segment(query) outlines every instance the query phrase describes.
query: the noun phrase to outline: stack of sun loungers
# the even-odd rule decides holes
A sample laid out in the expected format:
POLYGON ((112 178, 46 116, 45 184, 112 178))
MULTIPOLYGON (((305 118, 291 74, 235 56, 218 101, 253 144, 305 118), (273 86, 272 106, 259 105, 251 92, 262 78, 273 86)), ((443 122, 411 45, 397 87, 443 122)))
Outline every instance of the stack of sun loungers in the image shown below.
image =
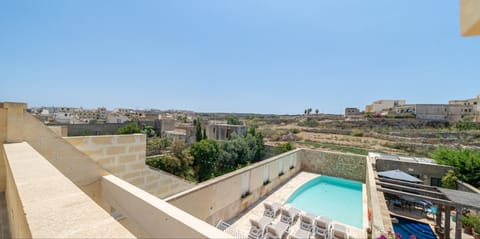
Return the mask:
POLYGON ((322 239, 349 239, 349 234, 347 228, 341 224, 335 223, 330 219, 322 216, 316 216, 310 213, 305 213, 294 207, 289 205, 282 205, 278 203, 274 203, 264 202, 264 213, 262 217, 258 219, 250 219, 251 226, 248 238, 253 239, 282 239, 286 238, 299 239, 309 238, 322 239), (296 221, 300 221, 298 227, 295 231, 291 230, 296 223, 296 221), (280 213, 281 214, 280 219, 276 219, 280 213))

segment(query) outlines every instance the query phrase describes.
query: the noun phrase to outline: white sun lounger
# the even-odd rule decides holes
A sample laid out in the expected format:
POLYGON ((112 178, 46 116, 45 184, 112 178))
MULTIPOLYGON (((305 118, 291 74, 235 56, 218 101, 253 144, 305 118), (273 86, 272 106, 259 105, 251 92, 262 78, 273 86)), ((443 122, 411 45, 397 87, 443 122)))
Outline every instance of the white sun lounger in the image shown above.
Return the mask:
POLYGON ((287 205, 281 208, 281 217, 280 221, 281 221, 290 225, 290 226, 294 224, 300 213, 300 210, 292 206, 288 205, 287 205))
POLYGON ((313 230, 313 224, 316 217, 312 214, 310 213, 300 214, 300 225, 298 229, 295 233, 294 235, 290 234, 290 238, 295 239, 303 239, 310 238, 310 236, 313 230))
POLYGON ((266 228, 266 239, 282 239, 286 233, 287 233, 289 228, 289 224, 284 223, 280 221, 274 225, 267 225, 266 228))
POLYGON ((263 237, 267 225, 269 225, 272 223, 273 219, 269 217, 264 216, 259 219, 254 219, 250 218, 250 222, 251 226, 249 233, 248 238, 253 239, 259 239, 263 237))
POLYGON ((338 224, 334 223, 331 228, 331 233, 330 231, 331 237, 333 239, 347 239, 349 238, 349 234, 347 229, 345 226, 338 224))
POLYGON ((329 236, 330 228, 331 230, 332 221, 331 219, 321 216, 320 216, 315 219, 314 227, 314 231, 315 235, 321 238, 327 239, 329 236))
POLYGON ((275 218, 278 214, 280 212, 281 204, 276 202, 272 203, 267 202, 263 202, 265 203, 263 204, 265 209, 264 214, 264 216, 271 217, 271 218, 275 218))

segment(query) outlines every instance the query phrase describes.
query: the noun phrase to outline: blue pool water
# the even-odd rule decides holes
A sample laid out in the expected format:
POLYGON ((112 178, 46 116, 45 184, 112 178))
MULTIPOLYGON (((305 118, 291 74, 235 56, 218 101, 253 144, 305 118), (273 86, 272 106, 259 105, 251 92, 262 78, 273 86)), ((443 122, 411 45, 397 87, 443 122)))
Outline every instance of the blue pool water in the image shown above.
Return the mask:
POLYGON ((319 176, 306 183, 299 188, 288 198, 287 203, 288 203, 304 211, 312 213, 319 216, 324 216, 349 225, 359 228, 363 228, 362 191, 362 183, 360 182, 333 177, 327 176, 319 176))
POLYGON ((434 233, 429 225, 421 222, 419 222, 404 218, 395 216, 391 216, 392 218, 396 218, 398 221, 398 223, 393 223, 393 227, 395 232, 401 234, 402 238, 403 239, 409 239, 411 235, 415 235, 417 239, 437 239, 436 235, 434 233))

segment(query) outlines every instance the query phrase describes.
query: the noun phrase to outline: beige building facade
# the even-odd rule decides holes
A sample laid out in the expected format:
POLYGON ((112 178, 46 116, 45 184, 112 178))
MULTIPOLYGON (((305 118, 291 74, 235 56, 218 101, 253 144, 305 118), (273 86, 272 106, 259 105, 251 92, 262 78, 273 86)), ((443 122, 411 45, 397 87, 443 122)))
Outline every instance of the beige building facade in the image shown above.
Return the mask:
POLYGON ((471 36, 480 35, 480 1, 476 0, 460 0, 460 31, 463 36, 471 36))
POLYGON ((376 114, 381 113, 385 111, 388 111, 394 108, 395 107, 405 105, 405 100, 377 100, 379 101, 375 101, 371 104, 366 106, 365 111, 365 112, 370 113, 374 113, 376 114))

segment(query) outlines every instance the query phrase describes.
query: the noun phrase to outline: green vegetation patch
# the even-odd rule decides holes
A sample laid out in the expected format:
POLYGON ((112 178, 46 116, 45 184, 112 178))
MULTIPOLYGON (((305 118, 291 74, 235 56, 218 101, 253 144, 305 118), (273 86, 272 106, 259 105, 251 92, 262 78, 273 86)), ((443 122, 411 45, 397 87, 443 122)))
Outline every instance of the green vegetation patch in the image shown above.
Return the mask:
POLYGON ((323 143, 315 142, 307 140, 307 141, 302 142, 298 142, 298 144, 310 146, 316 148, 321 148, 328 149, 330 150, 343 152, 356 154, 363 155, 368 155, 368 154, 370 150, 362 148, 360 148, 349 146, 340 145, 327 143, 323 143))

